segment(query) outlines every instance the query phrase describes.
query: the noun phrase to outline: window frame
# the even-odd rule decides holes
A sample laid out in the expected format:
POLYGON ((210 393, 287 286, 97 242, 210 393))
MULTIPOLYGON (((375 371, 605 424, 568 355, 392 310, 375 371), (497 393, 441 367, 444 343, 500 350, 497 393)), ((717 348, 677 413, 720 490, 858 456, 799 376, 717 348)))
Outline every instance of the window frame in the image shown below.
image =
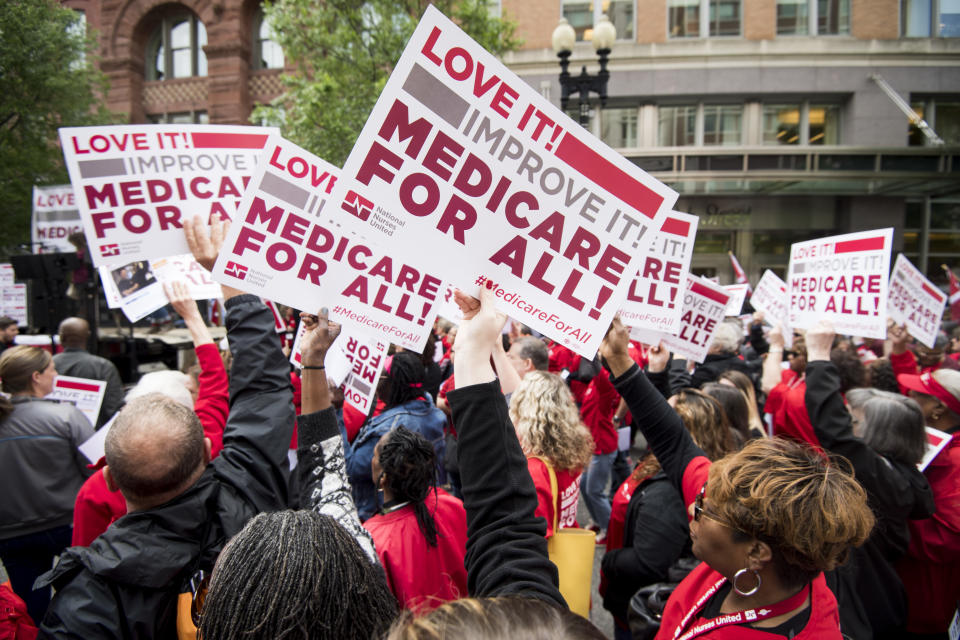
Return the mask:
MULTIPOLYGON (((657 104, 657 123, 656 148, 677 148, 681 147, 692 148, 721 149, 745 145, 746 135, 746 102, 742 101, 737 102, 709 101, 700 100, 693 102, 685 102, 657 104), (690 145, 685 144, 677 145, 665 145, 661 143, 660 129, 661 121, 660 116, 662 108, 694 107, 694 142, 690 145), (739 141, 729 145, 725 145, 717 143, 706 144, 705 140, 706 136, 706 111, 708 107, 739 107, 739 141)), ((717 130, 717 134, 722 133, 722 128, 717 130)))
POLYGON ((734 0, 738 7, 738 30, 736 34, 711 35, 712 24, 716 21, 711 9, 714 2, 719 3, 725 0, 697 0, 699 15, 698 29, 699 33, 695 35, 671 35, 671 11, 672 7, 670 1, 666 1, 666 34, 668 40, 687 40, 695 38, 705 39, 710 38, 742 38, 744 33, 744 0, 734 0))
POLYGON ((770 148, 781 147, 832 147, 842 145, 842 140, 844 105, 843 101, 827 99, 805 99, 801 100, 760 101, 760 132, 759 141, 761 146, 770 148), (764 130, 765 110, 766 106, 796 106, 798 110, 798 140, 796 144, 783 144, 766 142, 764 138, 764 130), (836 107, 837 119, 836 125, 837 129, 837 142, 826 144, 810 143, 810 113, 811 107, 815 108, 822 107, 836 107))
POLYGON ((942 0, 901 0, 899 16, 900 24, 900 36, 906 38, 955 38, 960 37, 960 33, 957 35, 943 35, 940 27, 941 23, 942 5, 942 0), (923 2, 929 11, 929 18, 925 33, 918 35, 911 35, 907 33, 907 24, 908 6, 915 2, 923 2))
MULTIPOLYGON (((611 0, 619 2, 630 2, 632 11, 630 22, 630 26, 632 34, 628 36, 624 35, 621 29, 617 29, 617 33, 616 42, 634 42, 637 38, 637 11, 638 0, 611 0)), ((593 4, 592 0, 559 0, 560 6, 560 16, 565 18, 564 7, 568 4, 587 4, 589 6, 593 4)), ((581 38, 581 33, 577 32, 577 28, 571 21, 571 26, 573 26, 577 36, 576 42, 590 42, 584 38, 581 38)), ((588 30, 592 30, 594 24, 593 20, 598 16, 594 10, 590 25, 584 28, 584 33, 588 30)), ((611 22, 616 26, 613 16, 610 16, 611 22)), ((606 12, 609 17, 609 12, 606 12)))
POLYGON ((163 14, 146 40, 144 68, 145 80, 151 82, 158 82, 208 76, 206 55, 202 48, 207 45, 199 43, 200 28, 203 28, 204 40, 206 40, 206 29, 199 17, 187 8, 179 7, 163 14), (173 51, 171 47, 171 31, 183 18, 187 19, 189 26, 190 74, 185 76, 172 76, 173 64, 173 51), (157 48, 162 48, 163 69, 158 68, 156 62, 160 54, 157 48), (203 59, 203 74, 199 73, 201 65, 201 55, 203 59), (156 40, 159 33, 159 42, 156 40))
POLYGON ((286 67, 286 57, 280 44, 275 39, 260 39, 260 31, 262 27, 268 21, 261 5, 256 11, 252 23, 252 52, 251 67, 255 70, 282 69, 286 67), (279 66, 274 66, 264 65, 263 52, 263 42, 269 41, 279 49, 284 62, 279 66))
MULTIPOLYGON (((779 30, 779 25, 775 14, 775 22, 777 22, 777 30, 776 37, 818 37, 827 36, 850 37, 852 28, 852 0, 836 0, 845 3, 846 7, 846 30, 839 29, 835 32, 821 32, 819 25, 820 11, 819 4, 820 0, 804 0, 801 2, 795 2, 790 4, 806 5, 807 11, 807 24, 805 33, 790 33, 786 32, 782 33, 779 30)), ((781 0, 775 1, 775 13, 781 4, 781 0)))

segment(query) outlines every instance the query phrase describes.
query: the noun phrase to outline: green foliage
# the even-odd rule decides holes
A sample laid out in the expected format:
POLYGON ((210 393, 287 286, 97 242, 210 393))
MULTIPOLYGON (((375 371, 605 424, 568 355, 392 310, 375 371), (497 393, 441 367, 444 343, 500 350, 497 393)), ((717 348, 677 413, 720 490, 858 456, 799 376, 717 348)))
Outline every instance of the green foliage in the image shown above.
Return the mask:
POLYGON ((62 126, 73 126, 106 122, 110 119, 101 101, 106 89, 106 78, 93 66, 94 39, 81 33, 79 13, 62 7, 54 0, 3 0, 0 4, 0 146, 0 200, 3 204, 3 223, 0 227, 0 249, 29 240, 32 185, 37 184, 54 184, 66 182, 67 178, 56 130, 62 126))
MULTIPOLYGON (((429 2, 412 0, 276 0, 264 9, 288 62, 293 61, 297 72, 284 76, 286 93, 269 105, 256 107, 251 117, 252 121, 280 125, 284 136, 335 165, 342 166, 399 57, 429 2)), ((433 4, 488 50, 497 55, 516 49, 520 43, 514 36, 515 24, 491 15, 486 0, 435 0, 433 4)))

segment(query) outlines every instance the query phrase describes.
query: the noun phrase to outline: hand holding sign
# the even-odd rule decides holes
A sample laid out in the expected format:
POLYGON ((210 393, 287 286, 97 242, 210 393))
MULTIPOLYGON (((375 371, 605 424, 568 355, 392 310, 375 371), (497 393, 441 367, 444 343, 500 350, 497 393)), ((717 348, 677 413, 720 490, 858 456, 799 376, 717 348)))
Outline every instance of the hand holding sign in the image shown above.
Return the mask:
MULTIPOLYGON (((230 228, 230 221, 218 216, 212 216, 208 233, 205 222, 199 217, 195 217, 184 223, 184 233, 188 246, 196 261, 208 271, 212 270, 222 246, 224 239, 230 228)), ((241 294, 244 292, 227 285, 221 284, 225 300, 241 294)))
POLYGON ((829 361, 831 349, 835 335, 836 335, 831 321, 823 319, 807 331, 805 338, 806 339, 807 357, 808 362, 817 361, 829 361))
POLYGON ((615 377, 621 375, 633 365, 633 361, 629 354, 630 330, 622 322, 619 316, 616 315, 600 345, 599 353, 615 377))
POLYGON ((163 284, 163 291, 173 308, 184 320, 188 322, 193 319, 203 321, 195 300, 190 295, 187 285, 179 281, 175 281, 168 284, 163 284))
POLYGON ((888 321, 887 338, 890 343, 892 355, 899 355, 905 353, 912 338, 905 325, 899 325, 893 321, 888 321))
POLYGON ((300 348, 302 367, 324 366, 325 358, 327 352, 334 341, 340 333, 340 325, 329 322, 326 309, 321 309, 317 316, 305 312, 301 313, 301 321, 304 327, 304 332, 300 341, 300 348))
POLYGON ((457 355, 454 361, 456 388, 494 380, 495 376, 490 362, 494 341, 500 339, 500 333, 505 322, 505 314, 495 311, 493 291, 481 286, 479 300, 465 294, 458 289, 455 293, 455 298, 464 316, 457 333, 454 348, 457 355))
POLYGON ((780 324, 776 324, 769 333, 767 339, 771 349, 778 349, 782 351, 784 349, 785 341, 783 330, 780 324))
POLYGON ((671 352, 661 344, 657 344, 650 347, 647 354, 648 358, 648 372, 653 373, 659 373, 664 371, 667 367, 671 356, 671 352))

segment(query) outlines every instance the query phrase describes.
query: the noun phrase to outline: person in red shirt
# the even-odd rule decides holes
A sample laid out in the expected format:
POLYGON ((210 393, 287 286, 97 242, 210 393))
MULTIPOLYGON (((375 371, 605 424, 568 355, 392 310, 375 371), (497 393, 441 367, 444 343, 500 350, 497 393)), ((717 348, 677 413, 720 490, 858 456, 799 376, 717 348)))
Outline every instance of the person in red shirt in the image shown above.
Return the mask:
POLYGON ((398 427, 381 438, 375 449, 371 466, 372 474, 384 500, 381 512, 367 520, 363 525, 371 534, 389 586, 401 607, 417 613, 427 613, 443 603, 467 596, 467 579, 464 560, 467 535, 466 514, 462 502, 434 486, 436 457, 433 447, 424 437, 403 427, 398 427))
POLYGON ((611 509, 611 505, 607 495, 607 486, 610 482, 612 467, 618 451, 618 435, 613 419, 620 401, 620 397, 610 381, 605 371, 600 370, 589 382, 581 408, 581 414, 594 440, 594 454, 587 469, 584 473, 584 500, 597 532, 597 544, 605 544, 611 509))
POLYGON ((960 484, 960 372, 939 369, 919 375, 899 375, 898 382, 920 406, 927 424, 951 435, 950 441, 923 470, 933 493, 936 510, 932 518, 910 521, 910 544, 906 555, 896 566, 908 593, 908 631, 919 634, 945 634, 960 597, 960 484))
POLYGON ((581 420, 568 388, 559 376, 541 371, 534 371, 527 374, 512 396, 510 406, 510 416, 527 459, 528 469, 535 485, 538 499, 536 515, 545 518, 547 525, 547 539, 553 535, 554 514, 559 507, 558 524, 560 528, 577 527, 576 514, 580 491, 581 473, 591 459, 593 448, 592 438, 581 420), (553 496, 547 464, 554 469, 559 496, 553 496))

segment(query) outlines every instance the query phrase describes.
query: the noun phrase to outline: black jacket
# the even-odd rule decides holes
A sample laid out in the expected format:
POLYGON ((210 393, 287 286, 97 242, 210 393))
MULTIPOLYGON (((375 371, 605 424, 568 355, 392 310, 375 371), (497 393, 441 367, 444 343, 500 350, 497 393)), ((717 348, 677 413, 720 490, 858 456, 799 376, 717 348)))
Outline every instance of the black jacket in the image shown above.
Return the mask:
POLYGON ((497 380, 488 383, 472 385, 452 391, 447 395, 458 432, 462 488, 467 518, 468 538, 464 563, 468 573, 468 592, 471 597, 487 597, 513 595, 538 598, 565 608, 567 604, 559 591, 557 568, 548 558, 545 520, 534 515, 539 500, 497 380))
POLYGON ((622 548, 608 551, 602 559, 602 571, 607 584, 603 602, 605 608, 622 621, 626 621, 629 602, 636 591, 642 587, 665 580, 670 566, 686 552, 690 550, 689 529, 682 497, 662 471, 638 484, 632 496, 626 513, 622 548))
POLYGON ((900 637, 906 620, 906 592, 892 564, 905 553, 909 542, 907 519, 927 518, 935 511, 932 492, 923 474, 913 465, 886 458, 873 451, 865 442, 853 434, 851 420, 840 393, 840 379, 836 367, 830 362, 816 361, 808 363, 806 371, 806 405, 814 431, 824 449, 847 458, 853 466, 855 477, 867 492, 869 504, 878 522, 864 546, 852 550, 848 562, 826 575, 827 582, 837 599, 843 633, 854 640, 885 637, 900 637))
POLYGON ((197 568, 209 572, 224 543, 258 512, 282 509, 288 505, 288 471, 287 450, 292 433, 294 415, 288 365, 275 334, 271 313, 256 296, 244 295, 226 301, 228 336, 234 359, 231 380, 230 412, 224 432, 224 448, 193 487, 164 505, 122 517, 88 547, 72 547, 63 554, 57 567, 40 578, 37 585, 53 584, 58 590, 41 625, 40 638, 176 638, 176 599, 197 568))

